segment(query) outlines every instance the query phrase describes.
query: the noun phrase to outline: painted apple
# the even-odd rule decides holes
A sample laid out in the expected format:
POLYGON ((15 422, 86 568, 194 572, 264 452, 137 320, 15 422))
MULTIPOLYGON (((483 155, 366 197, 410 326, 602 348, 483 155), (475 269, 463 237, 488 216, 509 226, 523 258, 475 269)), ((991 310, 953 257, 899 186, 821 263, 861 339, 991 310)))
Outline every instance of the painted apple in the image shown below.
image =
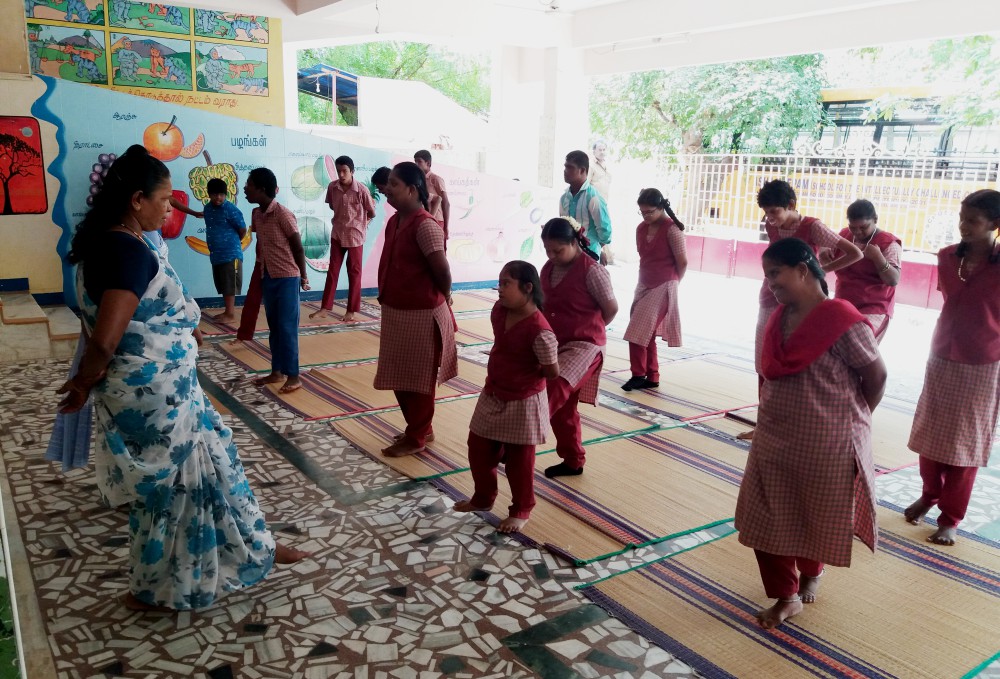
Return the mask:
POLYGON ((169 123, 163 122, 153 123, 146 128, 143 137, 143 145, 151 155, 165 162, 170 161, 178 157, 184 146, 182 131, 174 125, 176 115, 169 123))
MULTIPOLYGON (((161 233, 164 239, 174 239, 180 236, 187 216, 185 213, 177 209, 173 209, 168 216, 166 221, 161 229, 161 233)), ((188 194, 184 191, 178 190, 172 190, 172 198, 187 208, 189 201, 188 194)))

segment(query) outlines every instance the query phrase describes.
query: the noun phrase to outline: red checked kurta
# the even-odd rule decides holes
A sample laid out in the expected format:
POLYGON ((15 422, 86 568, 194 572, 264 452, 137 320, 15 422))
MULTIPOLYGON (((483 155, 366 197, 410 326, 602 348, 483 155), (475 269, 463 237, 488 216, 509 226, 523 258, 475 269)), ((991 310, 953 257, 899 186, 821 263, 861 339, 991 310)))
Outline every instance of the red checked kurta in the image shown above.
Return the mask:
POLYGON ((916 411, 908 445, 910 449, 931 460, 953 466, 982 467, 988 463, 1000 410, 1000 263, 984 263, 971 272, 962 271, 966 281, 960 279, 958 271, 961 259, 956 253, 958 245, 951 245, 938 252, 938 281, 945 301, 935 329, 923 387, 916 411))
POLYGON ((735 520, 741 544, 772 554, 800 557, 836 566, 850 566, 853 536, 857 535, 873 551, 877 540, 871 445, 871 414, 861 392, 856 369, 871 364, 879 355, 872 329, 863 320, 851 326, 835 343, 800 373, 763 382, 757 425, 738 499, 735 520))
POLYGON ((680 276, 676 264, 675 253, 682 254, 686 252, 683 234, 669 217, 659 221, 660 228, 651 240, 648 235, 649 225, 642 221, 636 229, 636 244, 640 259, 638 284, 635 291, 628 325, 624 335, 626 341, 643 346, 648 345, 655 335, 659 335, 671 347, 680 347, 682 343, 677 291, 680 276))
MULTIPOLYGON (((823 248, 835 248, 839 242, 840 237, 818 219, 812 217, 802 216, 798 224, 793 229, 781 229, 765 224, 769 242, 773 243, 784 238, 795 237, 807 242, 816 253, 823 248)), ((765 279, 759 294, 760 307, 755 334, 755 368, 760 374, 760 353, 762 344, 764 328, 771 314, 777 308, 778 304, 765 279)))
POLYGON ((397 212, 386 224, 385 241, 379 267, 379 301, 382 307, 379 358, 373 386, 377 389, 433 394, 437 384, 457 376, 457 356, 452 317, 443 295, 435 286, 427 259, 430 254, 444 250, 444 234, 440 224, 422 209, 402 223, 397 212), (440 363, 433 360, 439 348, 440 338, 440 363))
MULTIPOLYGON (((874 263, 864 257, 862 260, 835 272, 836 280, 835 298, 849 301, 865 316, 875 330, 876 337, 880 342, 886 331, 894 309, 895 286, 888 285, 883 282, 874 263)), ((892 234, 879 229, 873 236, 870 242, 881 250, 889 265, 897 269, 901 269, 902 248, 900 240, 892 234)), ((851 240, 853 236, 847 227, 840 231, 840 237, 851 240)), ((844 256, 841 252, 837 251, 832 261, 844 256)))
POLYGON ((550 365, 557 362, 558 347, 556 337, 540 311, 504 330, 508 311, 497 302, 491 316, 495 340, 489 359, 486 385, 478 400, 470 425, 470 431, 485 438, 506 443, 534 445, 544 443, 549 423, 549 416, 545 388, 545 378, 541 376, 540 365, 550 365))
POLYGON ((581 254, 567 267, 557 267, 548 261, 542 268, 541 280, 546 303, 544 313, 559 342, 560 379, 566 380, 574 391, 579 391, 579 400, 596 405, 597 401, 600 367, 585 380, 597 356, 603 357, 606 344, 606 334, 599 302, 615 298, 610 276, 604 268, 585 254, 581 254))

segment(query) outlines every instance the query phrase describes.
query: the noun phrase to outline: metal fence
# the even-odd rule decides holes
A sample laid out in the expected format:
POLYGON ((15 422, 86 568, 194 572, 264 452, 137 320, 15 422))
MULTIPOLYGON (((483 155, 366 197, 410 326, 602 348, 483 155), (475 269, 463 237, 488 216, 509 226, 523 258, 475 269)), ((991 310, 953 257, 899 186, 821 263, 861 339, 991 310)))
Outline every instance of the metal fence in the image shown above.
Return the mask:
POLYGON ((817 217, 836 231, 846 225, 845 208, 856 199, 864 198, 873 202, 879 214, 879 227, 898 235, 907 250, 934 252, 957 239, 958 212, 961 200, 972 191, 984 188, 998 189, 998 156, 955 159, 931 157, 892 157, 877 155, 852 157, 836 156, 675 155, 668 158, 668 181, 672 202, 678 206, 695 233, 766 239, 760 225, 762 213, 756 202, 756 193, 766 180, 780 178, 788 180, 797 191, 799 211, 817 217))

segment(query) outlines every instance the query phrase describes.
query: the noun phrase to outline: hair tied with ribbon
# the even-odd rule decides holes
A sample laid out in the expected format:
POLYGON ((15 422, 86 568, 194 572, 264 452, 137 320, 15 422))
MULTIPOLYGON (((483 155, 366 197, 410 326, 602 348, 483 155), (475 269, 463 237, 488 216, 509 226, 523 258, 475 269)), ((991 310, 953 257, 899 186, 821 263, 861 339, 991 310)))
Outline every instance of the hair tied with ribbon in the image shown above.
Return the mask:
POLYGON ((579 235, 582 231, 582 225, 574 218, 569 216, 563 217, 571 226, 574 231, 579 235))

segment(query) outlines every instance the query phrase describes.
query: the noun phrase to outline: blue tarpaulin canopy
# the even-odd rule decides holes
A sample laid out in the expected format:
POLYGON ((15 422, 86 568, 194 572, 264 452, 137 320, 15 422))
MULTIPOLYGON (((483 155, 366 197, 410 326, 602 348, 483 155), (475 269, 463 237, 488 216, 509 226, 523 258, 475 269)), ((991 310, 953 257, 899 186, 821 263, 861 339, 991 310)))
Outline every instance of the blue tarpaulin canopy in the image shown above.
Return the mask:
POLYGON ((336 104, 357 107, 357 96, 358 76, 325 64, 317 64, 307 68, 299 69, 297 73, 297 91, 331 101, 334 81, 336 85, 336 104))

